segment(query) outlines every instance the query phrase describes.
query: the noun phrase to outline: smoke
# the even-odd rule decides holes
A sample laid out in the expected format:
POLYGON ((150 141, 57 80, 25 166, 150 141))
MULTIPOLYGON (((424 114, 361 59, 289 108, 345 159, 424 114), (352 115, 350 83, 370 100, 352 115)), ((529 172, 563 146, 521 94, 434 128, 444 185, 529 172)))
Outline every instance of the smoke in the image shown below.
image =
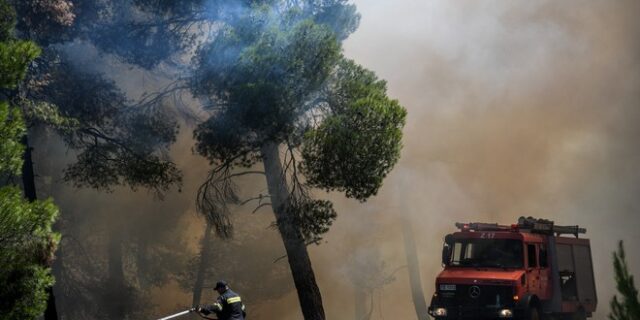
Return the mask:
MULTIPOLYGON (((389 81, 390 94, 399 99, 409 110, 403 157, 377 198, 363 208, 349 202, 341 202, 338 221, 327 238, 328 243, 314 250, 315 267, 322 267, 322 280, 334 283, 337 276, 327 261, 343 261, 352 251, 347 249, 344 257, 336 257, 332 251, 346 239, 369 236, 369 231, 378 233, 369 245, 380 247, 388 264, 406 264, 396 219, 401 214, 409 215, 413 220, 422 266, 422 285, 428 297, 433 292, 435 275, 440 271, 439 258, 442 236, 452 231, 455 221, 484 221, 511 224, 522 214, 548 218, 565 225, 578 224, 587 228, 592 247, 599 301, 595 319, 605 319, 614 289, 611 255, 617 241, 622 239, 631 249, 640 243, 636 226, 640 223, 639 206, 640 107, 640 25, 634 14, 640 7, 636 1, 594 1, 587 5, 580 1, 519 3, 492 1, 355 1, 362 15, 361 27, 345 44, 346 54, 389 81), (360 221, 376 218, 379 226, 376 230, 359 228, 360 221)), ((374 318, 390 313, 396 318, 414 318, 407 275, 400 276, 383 294, 382 309, 374 318)), ((640 256, 629 258, 633 274, 640 274, 640 256)), ((332 299, 331 286, 321 283, 325 298, 332 299)), ((334 319, 348 318, 333 314, 334 319)))
MULTIPOLYGON (((614 290, 611 254, 618 240, 624 240, 630 253, 639 242, 640 176, 640 78, 640 21, 635 16, 640 6, 635 0, 581 2, 576 0, 535 2, 416 0, 354 0, 362 16, 360 28, 344 44, 346 55, 387 79, 391 97, 397 98, 409 111, 402 158, 377 197, 363 204, 336 194, 317 194, 335 201, 338 218, 322 245, 309 248, 329 319, 354 319, 354 275, 366 278, 371 275, 357 273, 365 264, 371 267, 381 284, 375 289, 373 319, 414 319, 400 219, 411 219, 422 269, 421 282, 428 300, 433 291, 435 275, 439 272, 442 237, 459 221, 484 221, 511 224, 522 214, 548 218, 560 224, 585 226, 592 244, 599 303, 594 319, 604 319, 614 290)), ((128 247, 126 276, 136 287, 147 288, 145 304, 133 306, 148 316, 175 313, 191 303, 191 294, 175 280, 198 252, 205 221, 195 213, 195 193, 210 165, 192 152, 192 128, 185 124, 170 154, 185 174, 182 193, 170 192, 162 202, 145 192, 118 188, 111 195, 91 190, 79 191, 63 184, 60 176, 43 174, 58 171, 74 156, 57 141, 36 144, 42 194, 53 195, 62 208, 63 232, 78 239, 90 254, 70 254, 74 240, 62 240, 62 262, 95 276, 106 272, 107 238, 119 233, 128 247)), ((257 272, 248 279, 258 279, 269 262, 279 269, 287 260, 272 262, 285 253, 276 230, 267 228, 274 218, 268 209, 251 215, 252 208, 236 208, 233 216, 238 232, 239 249, 223 259, 243 264, 242 272, 257 272)), ((132 99, 166 85, 173 75, 165 70, 144 71, 97 52, 100 46, 77 42, 68 45, 77 63, 113 78, 132 99)), ((261 290, 266 286, 281 286, 290 292, 248 304, 252 319, 302 319, 292 282, 253 285, 238 280, 240 294, 261 290)), ((251 196, 265 191, 264 181, 248 179, 239 182, 243 195, 251 196)), ((640 275, 640 256, 629 255, 631 272, 640 275)), ((218 275, 228 279, 245 279, 236 271, 218 275)), ((61 311, 79 302, 59 300, 61 311)), ((60 276, 56 291, 69 284, 60 276)), ((212 300, 215 296, 209 289, 202 298, 212 300)), ((96 300, 97 308, 105 308, 107 301, 96 300)), ((217 246, 227 245, 215 239, 217 246)))

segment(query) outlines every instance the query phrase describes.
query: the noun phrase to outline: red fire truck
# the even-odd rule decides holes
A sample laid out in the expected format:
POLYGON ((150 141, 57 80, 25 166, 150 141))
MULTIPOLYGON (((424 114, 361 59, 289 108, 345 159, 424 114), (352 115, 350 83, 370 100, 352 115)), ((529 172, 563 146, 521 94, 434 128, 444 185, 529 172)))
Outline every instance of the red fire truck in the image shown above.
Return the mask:
POLYGON ((446 236, 442 253, 442 262, 444 269, 436 278, 436 289, 429 308, 429 314, 436 319, 524 319, 528 320, 549 319, 584 319, 591 317, 596 308, 597 302, 592 260, 589 240, 578 237, 587 231, 577 226, 558 226, 548 220, 521 217, 516 224, 510 226, 482 223, 455 223, 459 231, 446 236))

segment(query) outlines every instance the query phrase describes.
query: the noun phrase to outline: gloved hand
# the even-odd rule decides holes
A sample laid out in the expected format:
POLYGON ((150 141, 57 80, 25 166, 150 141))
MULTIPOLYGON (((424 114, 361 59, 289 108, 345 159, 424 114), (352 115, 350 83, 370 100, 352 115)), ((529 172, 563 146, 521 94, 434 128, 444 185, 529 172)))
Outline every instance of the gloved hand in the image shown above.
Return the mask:
POLYGON ((203 313, 202 314, 206 315, 210 314, 210 311, 203 307, 203 306, 199 306, 194 309, 199 313, 203 313))

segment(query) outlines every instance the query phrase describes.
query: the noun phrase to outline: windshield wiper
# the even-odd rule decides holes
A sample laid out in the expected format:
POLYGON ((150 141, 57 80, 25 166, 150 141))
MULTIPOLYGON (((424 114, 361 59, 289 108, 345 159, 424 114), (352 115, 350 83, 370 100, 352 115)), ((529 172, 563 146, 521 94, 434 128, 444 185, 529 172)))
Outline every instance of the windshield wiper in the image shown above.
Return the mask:
POLYGON ((477 267, 479 264, 477 259, 463 259, 465 260, 461 260, 460 263, 461 266, 468 266, 477 267))

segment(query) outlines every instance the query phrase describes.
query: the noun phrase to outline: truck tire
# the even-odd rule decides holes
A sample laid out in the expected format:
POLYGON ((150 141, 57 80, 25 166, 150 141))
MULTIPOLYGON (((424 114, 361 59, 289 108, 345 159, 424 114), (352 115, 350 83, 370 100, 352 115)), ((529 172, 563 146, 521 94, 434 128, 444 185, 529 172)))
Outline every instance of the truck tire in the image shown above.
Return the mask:
POLYGON ((541 314, 538 308, 534 306, 531 307, 527 309, 524 320, 542 320, 541 315, 541 314))
POLYGON ((583 309, 579 309, 578 311, 574 313, 570 319, 573 320, 585 320, 587 319, 585 310, 583 309))

